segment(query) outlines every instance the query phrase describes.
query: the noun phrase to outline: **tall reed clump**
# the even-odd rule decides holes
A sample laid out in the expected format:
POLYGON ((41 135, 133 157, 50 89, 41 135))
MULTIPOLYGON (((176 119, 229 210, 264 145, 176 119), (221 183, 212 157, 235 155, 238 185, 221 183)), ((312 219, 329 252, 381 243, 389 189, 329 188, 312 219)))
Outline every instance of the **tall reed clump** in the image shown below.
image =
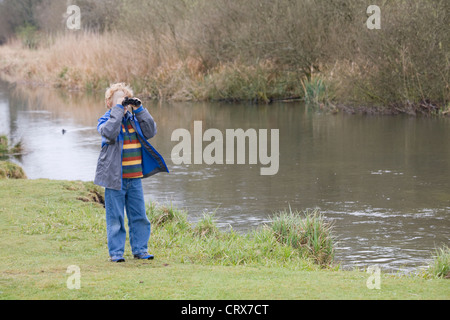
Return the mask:
POLYGON ((331 107, 331 101, 330 90, 329 86, 326 82, 323 77, 318 75, 313 74, 308 78, 301 81, 301 83, 303 90, 304 99, 306 106, 315 109, 323 109, 331 107))
POLYGON ((444 246, 444 247, 436 249, 435 254, 431 263, 427 271, 427 276, 431 277, 442 278, 450 279, 450 249, 448 246, 444 246))
POLYGON ((302 252, 303 256, 313 258, 318 265, 323 266, 330 266, 334 259, 334 246, 335 240, 332 234, 332 225, 324 220, 323 216, 318 209, 311 210, 307 210, 303 212, 293 211, 289 207, 289 211, 284 210, 275 215, 271 227, 276 239, 280 242, 295 248, 302 252))

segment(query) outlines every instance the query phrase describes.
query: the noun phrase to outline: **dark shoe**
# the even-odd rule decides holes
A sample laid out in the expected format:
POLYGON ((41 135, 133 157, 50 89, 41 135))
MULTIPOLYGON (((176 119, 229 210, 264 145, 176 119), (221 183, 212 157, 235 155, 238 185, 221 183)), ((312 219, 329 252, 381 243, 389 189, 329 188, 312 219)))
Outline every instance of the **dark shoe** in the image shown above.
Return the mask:
POLYGON ((134 256, 135 259, 148 260, 153 260, 154 258, 154 256, 150 254, 146 253, 141 254, 135 255, 134 256))
POLYGON ((110 260, 112 262, 125 262, 125 259, 122 257, 111 257, 110 260))

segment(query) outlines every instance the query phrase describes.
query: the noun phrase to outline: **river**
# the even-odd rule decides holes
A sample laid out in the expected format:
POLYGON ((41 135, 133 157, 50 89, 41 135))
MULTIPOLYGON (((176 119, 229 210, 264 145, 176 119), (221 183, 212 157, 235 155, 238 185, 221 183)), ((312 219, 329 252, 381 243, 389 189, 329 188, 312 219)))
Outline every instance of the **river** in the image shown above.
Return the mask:
MULTIPOLYGON (((311 112, 300 103, 277 103, 269 105, 250 105, 246 104, 147 102, 146 106, 158 123, 158 135, 149 141, 164 157, 170 170, 170 174, 159 174, 143 180, 145 198, 160 203, 169 203, 189 211, 189 218, 194 222, 205 212, 214 212, 219 226, 225 230, 230 227, 239 232, 244 232, 268 222, 271 216, 283 209, 303 210, 310 208, 320 208, 326 219, 333 223, 337 241, 336 260, 345 268, 379 265, 385 272, 410 271, 426 264, 435 248, 450 244, 450 119, 403 116, 370 116, 311 112), (182 128, 194 133, 194 121, 202 121, 203 130, 216 128, 225 134, 226 129, 279 129, 279 169, 276 175, 260 175, 261 164, 208 164, 174 165, 171 156, 172 149, 179 143, 170 140, 174 130, 182 128)), ((0 83, 0 134, 8 134, 13 142, 22 141, 25 154, 13 160, 21 165, 30 179, 93 180, 101 139, 96 130, 97 119, 106 112, 102 94, 83 94, 46 88, 28 88, 0 83)))

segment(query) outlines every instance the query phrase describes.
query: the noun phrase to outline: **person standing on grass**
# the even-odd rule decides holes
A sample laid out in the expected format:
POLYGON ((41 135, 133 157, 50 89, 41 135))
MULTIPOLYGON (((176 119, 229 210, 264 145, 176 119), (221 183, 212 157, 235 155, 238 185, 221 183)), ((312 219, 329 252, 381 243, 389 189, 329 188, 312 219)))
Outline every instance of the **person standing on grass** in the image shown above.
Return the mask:
POLYGON ((141 101, 137 99, 138 105, 122 105, 124 98, 133 98, 133 91, 129 86, 123 83, 117 83, 110 86, 105 93, 106 106, 109 110, 98 120, 97 131, 102 135, 102 146, 97 166, 94 183, 105 188, 105 202, 108 248, 111 262, 124 262, 124 253, 126 238, 126 231, 124 223, 124 208, 127 214, 129 230, 129 237, 132 253, 136 259, 152 259, 155 257, 148 253, 148 246, 151 230, 151 224, 147 217, 141 179, 148 177, 160 172, 169 172, 163 158, 151 145, 147 140, 151 139, 157 132, 156 123, 150 114, 142 105, 141 101))

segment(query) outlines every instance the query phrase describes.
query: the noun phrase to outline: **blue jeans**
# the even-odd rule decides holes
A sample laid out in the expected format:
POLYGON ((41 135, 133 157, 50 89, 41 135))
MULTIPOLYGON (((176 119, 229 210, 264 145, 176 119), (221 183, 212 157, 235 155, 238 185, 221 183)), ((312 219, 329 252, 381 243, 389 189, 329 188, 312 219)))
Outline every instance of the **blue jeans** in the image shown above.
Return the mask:
POLYGON ((129 239, 133 255, 137 255, 147 253, 149 240, 151 231, 151 224, 147 217, 141 179, 122 179, 122 190, 105 189, 105 201, 108 249, 111 258, 123 257, 126 239, 126 233, 124 221, 124 209, 126 209, 129 229, 129 239))

